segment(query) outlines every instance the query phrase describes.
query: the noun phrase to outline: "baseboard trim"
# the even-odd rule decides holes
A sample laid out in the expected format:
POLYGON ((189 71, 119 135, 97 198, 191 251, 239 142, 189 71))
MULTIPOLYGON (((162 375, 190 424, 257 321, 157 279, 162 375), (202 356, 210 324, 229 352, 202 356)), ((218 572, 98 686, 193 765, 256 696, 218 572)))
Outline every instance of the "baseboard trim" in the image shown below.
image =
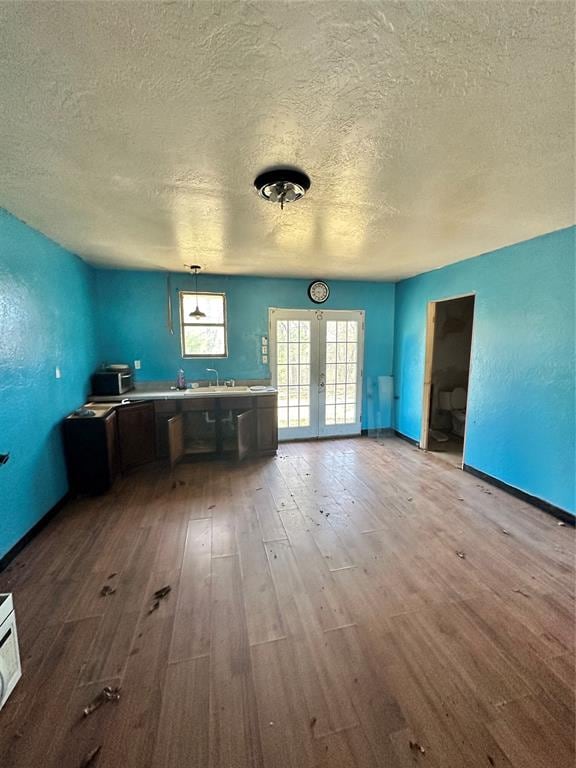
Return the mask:
POLYGON ((388 437, 394 435, 394 430, 390 427, 379 427, 375 428, 363 428, 361 431, 361 436, 375 437, 384 436, 388 437))
POLYGON ((463 464, 463 470, 502 490, 550 514, 568 525, 572 526, 576 526, 576 517, 567 511, 528 493, 521 490, 487 474, 467 464, 463 464))
POLYGON ((417 447, 421 447, 419 441, 412 438, 402 433, 395 429, 394 428, 393 432, 396 436, 400 438, 417 447))
POLYGON ((41 531, 61 510, 71 497, 71 493, 67 492, 18 542, 0 559, 0 572, 4 571, 8 566, 32 539, 36 537, 41 531))

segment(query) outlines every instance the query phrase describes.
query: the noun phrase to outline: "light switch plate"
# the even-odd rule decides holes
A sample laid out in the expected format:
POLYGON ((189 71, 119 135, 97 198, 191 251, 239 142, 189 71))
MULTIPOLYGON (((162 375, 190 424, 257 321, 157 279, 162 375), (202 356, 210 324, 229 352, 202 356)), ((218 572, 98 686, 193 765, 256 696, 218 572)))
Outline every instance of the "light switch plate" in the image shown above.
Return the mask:
POLYGON ((140 370, 141 368, 141 361, 139 360, 134 360, 134 366, 135 370, 140 370))
POLYGON ((262 357, 262 363, 267 364, 268 362, 268 356, 267 354, 263 354, 262 357))
POLYGON ((59 366, 56 366, 55 369, 55 377, 56 379, 60 379, 62 377, 61 370, 59 366))

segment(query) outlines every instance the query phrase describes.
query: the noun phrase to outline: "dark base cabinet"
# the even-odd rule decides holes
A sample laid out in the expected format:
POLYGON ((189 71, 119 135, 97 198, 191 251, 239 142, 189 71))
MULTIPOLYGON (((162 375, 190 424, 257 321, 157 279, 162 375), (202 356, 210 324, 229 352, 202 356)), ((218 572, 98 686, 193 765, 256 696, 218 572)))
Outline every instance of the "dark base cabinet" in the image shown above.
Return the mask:
POLYGON ((260 455, 272 455, 276 453, 278 448, 278 426, 277 403, 277 395, 271 396, 262 396, 255 398, 256 428, 256 452, 260 455))
POLYGON ((146 463, 150 463, 156 459, 155 409, 153 401, 135 402, 122 405, 116 409, 117 417, 117 431, 120 467, 123 472, 146 463))
POLYGON ((184 457, 233 456, 240 460, 252 455, 274 455, 278 448, 277 399, 276 393, 251 397, 232 396, 224 398, 201 398, 158 400, 154 402, 158 457, 170 460, 171 466, 184 457))
POLYGON ((97 495, 105 492, 110 488, 119 472, 124 472, 156 459, 155 415, 153 402, 137 402, 128 404, 118 405, 110 404, 110 408, 101 415, 83 417, 72 414, 63 422, 63 433, 65 453, 70 487, 72 491, 78 494, 97 495))
POLYGON ((104 493, 111 487, 119 470, 116 429, 116 412, 112 410, 105 415, 96 417, 82 417, 70 416, 63 422, 63 431, 64 447, 70 487, 72 491, 78 494, 95 495, 104 493))
POLYGON ((111 486, 117 474, 159 459, 168 459, 171 468, 187 456, 234 456, 239 460, 252 456, 272 455, 276 453, 278 445, 277 414, 277 396, 272 394, 266 396, 133 401, 129 403, 109 403, 109 410, 104 404, 93 405, 102 415, 87 417, 71 415, 63 423, 64 444, 70 487, 73 492, 92 495, 106 492, 111 486))

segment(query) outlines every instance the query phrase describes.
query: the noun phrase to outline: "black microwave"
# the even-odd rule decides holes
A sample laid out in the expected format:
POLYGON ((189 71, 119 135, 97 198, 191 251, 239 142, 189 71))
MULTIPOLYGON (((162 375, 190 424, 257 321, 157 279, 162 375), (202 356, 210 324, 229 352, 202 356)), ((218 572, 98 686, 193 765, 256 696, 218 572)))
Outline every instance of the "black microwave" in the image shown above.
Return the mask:
POLYGON ((121 395, 131 390, 134 386, 133 375, 132 371, 99 371, 92 375, 91 382, 92 395, 105 396, 121 395))

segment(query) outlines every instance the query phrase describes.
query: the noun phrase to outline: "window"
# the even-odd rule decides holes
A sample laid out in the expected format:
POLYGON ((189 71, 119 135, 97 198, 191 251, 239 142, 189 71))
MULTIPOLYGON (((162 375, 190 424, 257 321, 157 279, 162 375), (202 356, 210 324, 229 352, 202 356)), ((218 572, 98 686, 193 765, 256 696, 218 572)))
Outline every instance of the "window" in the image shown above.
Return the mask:
POLYGON ((201 293, 181 291, 180 298, 181 340, 182 356, 186 358, 192 358, 227 357, 226 300, 225 293, 201 293), (191 315, 195 310, 197 305, 200 310, 206 316, 196 319, 191 315))

